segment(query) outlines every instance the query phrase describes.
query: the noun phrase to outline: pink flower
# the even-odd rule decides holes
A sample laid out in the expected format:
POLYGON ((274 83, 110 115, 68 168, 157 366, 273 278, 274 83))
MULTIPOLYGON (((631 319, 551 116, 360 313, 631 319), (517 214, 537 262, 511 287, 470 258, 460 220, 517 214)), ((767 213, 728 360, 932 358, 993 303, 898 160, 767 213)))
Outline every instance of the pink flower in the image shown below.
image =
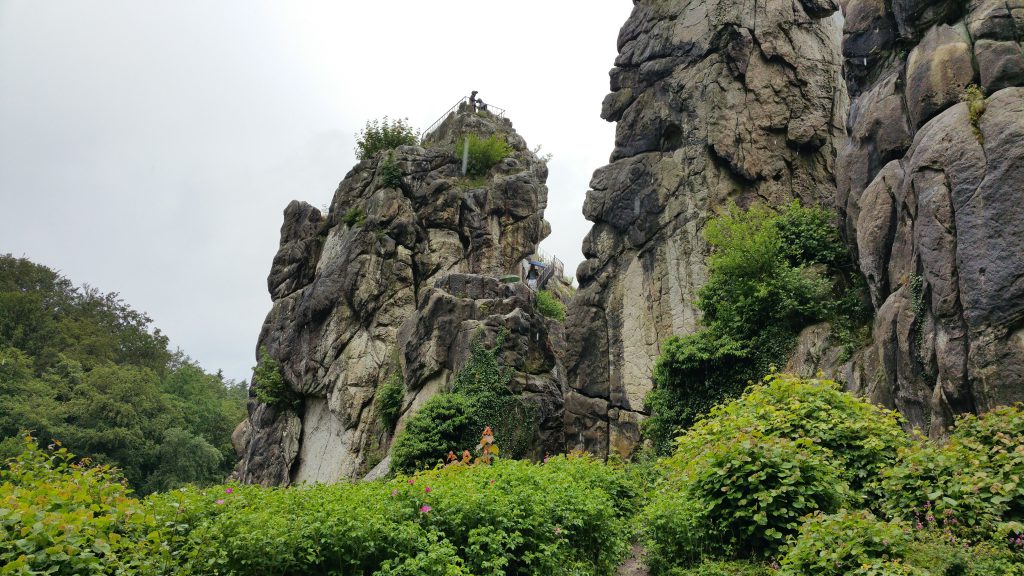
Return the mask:
POLYGON ((228 487, 225 489, 225 493, 227 494, 231 494, 233 493, 233 489, 232 487, 228 487))
POLYGON ((216 506, 217 505, 222 505, 226 502, 222 499, 219 499, 215 501, 216 506))
POLYGON ((398 489, 394 489, 391 493, 391 495, 392 497, 396 497, 398 494, 398 489))
POLYGON ((428 505, 424 505, 418 510, 422 513, 428 513, 433 509, 428 505))
POLYGON ((430 487, 431 486, 426 486, 425 489, 425 493, 429 493, 428 494, 432 491, 430 487))
POLYGON ((414 484, 414 480, 413 478, 409 478, 408 483, 409 484, 411 485, 414 484))

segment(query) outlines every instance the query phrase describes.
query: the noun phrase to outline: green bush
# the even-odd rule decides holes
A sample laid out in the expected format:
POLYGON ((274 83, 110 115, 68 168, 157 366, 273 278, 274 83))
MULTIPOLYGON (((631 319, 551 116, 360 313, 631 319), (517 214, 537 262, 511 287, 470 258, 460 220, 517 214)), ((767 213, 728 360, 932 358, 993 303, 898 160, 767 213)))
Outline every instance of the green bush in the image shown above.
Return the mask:
POLYGON ((418 143, 418 136, 416 132, 409 124, 407 119, 401 119, 389 120, 386 115, 382 120, 376 120, 368 121, 357 137, 356 148, 357 158, 361 161, 372 159, 377 153, 386 150, 390 150, 403 145, 414 145, 418 143))
POLYGON ((409 420, 393 444, 391 466, 392 470, 410 472, 442 462, 450 451, 458 453, 477 444, 480 431, 490 425, 500 441, 505 457, 516 458, 525 456, 532 442, 534 416, 525 404, 508 389, 513 372, 502 364, 497 355, 504 341, 502 336, 493 350, 488 350, 479 336, 472 343, 470 359, 454 378, 451 391, 438 394, 428 400, 409 420))
POLYGON ((396 500, 413 509, 430 506, 429 513, 421 515, 422 522, 441 534, 460 550, 469 573, 480 575, 529 574, 545 575, 596 574, 613 574, 628 549, 628 531, 626 519, 634 493, 625 474, 589 457, 560 457, 549 458, 545 464, 533 464, 521 461, 500 460, 493 466, 453 466, 422 472, 407 480, 399 478, 393 485, 399 491, 396 500))
MULTIPOLYGON (((466 176, 473 178, 486 176, 490 169, 515 151, 505 140, 502 136, 496 134, 483 139, 475 134, 470 134, 468 138, 469 146, 466 176)), ((456 158, 462 159, 466 140, 462 139, 457 142, 455 149, 456 158)))
POLYGON ((268 354, 265 348, 260 348, 260 359, 257 366, 253 368, 252 387, 254 394, 259 401, 270 405, 280 407, 289 406, 294 403, 294 395, 285 381, 280 364, 268 354))
POLYGON ((156 526, 165 526, 158 537, 185 574, 319 574, 432 575, 611 575, 627 549, 626 504, 620 504, 631 492, 624 474, 592 459, 559 457, 540 464, 504 460, 490 466, 451 466, 385 482, 320 485, 275 490, 251 486, 201 490, 182 490, 147 498, 147 510, 156 526))
POLYGON ((707 555, 738 556, 769 556, 781 550, 788 537, 796 532, 804 515, 817 511, 833 512, 847 501, 847 489, 831 459, 831 453, 818 447, 809 439, 792 440, 764 435, 756 431, 741 433, 733 438, 707 445, 697 454, 682 449, 665 462, 668 478, 656 491, 644 512, 643 524, 646 528, 650 564, 657 574, 676 566, 697 562, 707 555))
POLYGON ((709 263, 709 280, 697 295, 706 328, 686 337, 670 337, 664 344, 654 370, 654 390, 644 401, 653 416, 644 423, 644 435, 662 455, 670 451, 671 439, 714 405, 740 394, 749 382, 757 381, 774 367, 784 363, 801 328, 820 321, 831 321, 835 334, 851 339, 865 318, 855 273, 836 230, 829 222, 829 213, 819 208, 804 208, 795 203, 775 213, 757 205, 744 212, 733 205, 728 212, 709 221, 704 234, 713 251, 709 263))
POLYGON ((897 450, 911 443, 901 427, 902 418, 894 411, 886 410, 843 391, 838 383, 828 380, 806 379, 784 374, 772 374, 764 379, 763 383, 750 387, 741 398, 711 409, 706 419, 693 427, 680 440, 678 451, 682 458, 699 455, 706 446, 728 441, 739 434, 751 432, 794 440, 805 438, 830 451, 843 478, 858 495, 874 501, 876 488, 881 472, 895 464, 897 450))
POLYGON ((868 511, 842 512, 832 515, 815 514, 804 522, 793 544, 782 560, 781 576, 842 576, 853 573, 865 565, 871 565, 878 562, 905 558, 913 540, 909 525, 901 522, 886 522, 878 519, 868 511))
POLYGON ((953 575, 970 576, 1024 574, 1024 566, 1009 551, 988 545, 966 546, 957 543, 947 535, 928 529, 917 530, 904 521, 884 522, 866 511, 843 512, 829 516, 818 514, 806 520, 783 560, 780 576, 843 576, 849 574, 870 574, 953 575))
POLYGON ((352 207, 343 214, 341 220, 349 227, 357 226, 363 223, 367 217, 365 213, 360 207, 352 207))
POLYGON ((645 405, 652 415, 643 422, 643 434, 658 454, 671 454, 675 438, 714 406, 739 395, 750 382, 759 378, 758 363, 746 344, 720 334, 715 330, 709 329, 684 337, 671 337, 663 344, 661 354, 656 361, 653 374, 655 388, 645 397, 645 405))
POLYGON ((382 424, 389 430, 393 429, 400 415, 405 393, 405 387, 400 370, 395 370, 376 390, 376 410, 382 424))
POLYGON ((1024 471, 1024 416, 1021 405, 997 409, 980 417, 968 416, 959 419, 947 444, 938 445, 923 439, 901 450, 897 465, 884 472, 881 487, 881 506, 888 516, 903 519, 919 526, 945 531, 972 543, 1007 538, 1024 533, 1022 510, 1024 493, 1021 481, 1024 471))
POLYGON ((381 180, 384 186, 392 188, 400 188, 402 181, 402 173, 394 159, 394 154, 390 152, 381 166, 381 180))
POLYGON ((546 290, 542 290, 536 293, 536 302, 537 310, 544 316, 555 320, 559 322, 564 322, 566 315, 566 310, 565 305, 552 295, 550 291, 546 290))
POLYGON ((769 576, 774 573, 767 565, 746 561, 725 561, 707 560, 691 568, 675 568, 668 572, 668 576, 769 576))
POLYGON ((72 454, 57 444, 44 451, 37 446, 33 438, 26 437, 23 452, 0 471, 0 571, 4 574, 38 574, 75 575, 112 573, 127 566, 122 556, 136 545, 127 535, 145 519, 136 500, 132 498, 123 478, 110 468, 76 463, 72 454))

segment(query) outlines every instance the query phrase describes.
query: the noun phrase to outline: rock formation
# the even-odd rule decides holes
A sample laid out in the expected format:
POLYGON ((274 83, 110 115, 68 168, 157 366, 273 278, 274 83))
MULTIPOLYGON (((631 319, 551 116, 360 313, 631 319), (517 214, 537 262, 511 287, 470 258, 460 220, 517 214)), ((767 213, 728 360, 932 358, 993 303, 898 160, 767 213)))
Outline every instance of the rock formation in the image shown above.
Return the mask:
POLYGON ((872 345, 836 372, 849 386, 879 402, 900 409, 912 425, 941 436, 955 413, 978 411, 1024 398, 1024 87, 1024 4, 1021 0, 919 1, 850 0, 845 7, 846 18, 842 48, 852 105, 847 126, 849 138, 838 159, 838 206, 848 242, 856 253, 876 311, 872 345), (981 91, 967 90, 974 83, 981 91))
POLYGON ((299 401, 296 409, 250 401, 249 416, 234 435, 243 456, 235 474, 244 482, 280 485, 358 477, 374 467, 388 451, 393 434, 374 413, 376 387, 397 372, 404 381, 403 418, 444 385, 468 354, 469 336, 479 328, 492 340, 501 327, 509 332, 502 355, 516 371, 515 389, 541 410, 538 451, 544 442, 560 445, 561 437, 552 422, 560 423, 563 381, 548 341, 546 322, 533 308, 533 294, 524 286, 504 285, 494 278, 516 271, 522 259, 532 254, 550 229, 542 214, 547 200, 547 166, 531 153, 506 119, 465 109, 453 114, 419 146, 403 146, 357 164, 339 185, 326 217, 310 205, 294 201, 286 208, 280 246, 267 281, 273 304, 257 343, 281 364, 285 382, 299 401), (454 154, 456 140, 471 133, 483 136, 502 134, 514 151, 479 181, 460 177, 461 162, 454 154))
POLYGON ((581 286, 568 315, 566 367, 571 388, 565 400, 567 446, 605 455, 610 449, 626 455, 637 444, 644 397, 651 387, 651 371, 662 341, 673 334, 693 333, 700 319, 694 305, 697 290, 705 281, 707 248, 701 233, 708 218, 731 201, 745 207, 756 200, 777 206, 798 197, 804 204, 830 204, 835 194, 834 162, 843 134, 846 100, 838 50, 841 19, 832 0, 699 1, 638 2, 618 38, 619 55, 611 72, 611 92, 603 103, 602 118, 618 123, 611 164, 596 171, 584 207, 584 215, 595 224, 582 245, 586 259, 576 273, 581 286))

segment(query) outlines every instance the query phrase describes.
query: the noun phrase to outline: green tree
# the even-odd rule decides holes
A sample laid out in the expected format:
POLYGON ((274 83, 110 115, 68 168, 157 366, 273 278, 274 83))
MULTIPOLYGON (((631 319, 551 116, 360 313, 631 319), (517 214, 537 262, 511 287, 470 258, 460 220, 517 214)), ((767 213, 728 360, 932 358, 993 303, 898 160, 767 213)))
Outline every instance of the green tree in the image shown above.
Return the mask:
POLYGON ((234 425, 245 417, 246 388, 206 373, 181 353, 170 353, 167 338, 153 327, 149 317, 125 304, 116 293, 104 293, 90 286, 77 287, 52 269, 9 255, 0 255, 0 456, 14 455, 21 448, 20 430, 28 428, 44 439, 60 439, 77 453, 121 468, 134 487, 168 487, 175 482, 211 482, 226 476, 234 460, 230 439, 234 425), (179 455, 174 475, 167 471, 172 455, 179 455), (205 448, 214 447, 217 458, 205 448))
POLYGON ((654 389, 644 401, 653 415, 644 423, 644 433, 660 454, 669 453, 673 439, 716 404, 739 395, 749 383, 757 381, 785 361, 801 328, 824 320, 833 323, 834 332, 848 338, 866 318, 856 280, 856 274, 837 232, 824 209, 803 207, 795 203, 774 212, 758 205, 744 211, 733 205, 723 214, 709 221, 704 234, 712 248, 708 282, 699 290, 697 305, 703 313, 703 329, 688 336, 668 338, 654 368, 654 389))
POLYGON ((379 152, 392 149, 404 145, 414 145, 418 143, 418 135, 408 122, 408 118, 391 120, 386 116, 381 120, 368 121, 357 137, 356 148, 357 158, 361 161, 372 159, 379 152))
POLYGON ((476 445, 481 431, 489 425, 500 439, 503 455, 513 458, 525 456, 532 438, 533 413, 508 387, 513 373, 498 357, 503 341, 503 335, 492 350, 484 345, 482 336, 478 335, 472 344, 470 358, 453 380, 451 391, 436 395, 430 399, 411 417, 393 445, 391 466, 394 470, 411 471, 440 462, 451 451, 459 453, 476 445))

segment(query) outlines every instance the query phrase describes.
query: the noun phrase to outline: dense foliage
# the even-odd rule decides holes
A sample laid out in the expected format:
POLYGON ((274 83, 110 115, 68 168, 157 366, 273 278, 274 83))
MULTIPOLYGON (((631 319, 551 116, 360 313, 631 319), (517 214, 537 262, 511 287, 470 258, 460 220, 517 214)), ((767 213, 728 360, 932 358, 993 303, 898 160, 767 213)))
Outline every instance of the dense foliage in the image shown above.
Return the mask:
POLYGON ((771 374, 759 385, 750 387, 741 398, 713 408, 705 419, 698 421, 680 440, 670 462, 680 462, 699 457, 710 446, 728 442, 744 433, 795 440, 809 439, 817 446, 831 451, 829 459, 835 462, 842 478, 856 491, 874 491, 882 471, 894 465, 898 449, 910 445, 910 440, 901 427, 902 418, 897 413, 866 402, 842 391, 838 383, 828 380, 804 379, 782 374, 771 374))
POLYGON ((453 465, 386 482, 350 483, 279 489, 250 486, 222 486, 208 489, 182 488, 135 501, 110 470, 72 464, 66 450, 48 453, 32 447, 0 475, 0 525, 4 529, 0 549, 5 572, 67 574, 125 574, 254 575, 258 574, 493 575, 611 575, 625 554, 635 490, 624 472, 585 456, 555 457, 542 464, 500 459, 492 465, 453 465))
POLYGON ((372 159, 377 153, 404 145, 414 145, 418 143, 418 137, 417 133, 408 122, 408 119, 400 119, 390 120, 386 115, 383 119, 368 121, 357 137, 356 146, 356 157, 361 161, 372 159))
POLYGON ((940 532, 924 528, 916 529, 910 524, 898 520, 884 521, 865 510, 841 512, 833 515, 818 514, 806 519, 792 545, 781 562, 780 576, 912 575, 1007 576, 1024 574, 1024 567, 1009 549, 989 543, 966 546, 946 537, 940 532))
POLYGON ((711 410, 679 439, 675 453, 660 463, 662 478, 652 492, 640 518, 653 574, 697 574, 718 562, 747 560, 754 571, 765 561, 781 560, 781 572, 787 576, 843 574, 1024 574, 1024 539, 1018 487, 1024 468, 1024 410, 1021 406, 998 409, 981 417, 960 418, 948 444, 912 439, 899 427, 900 417, 841 391, 834 382, 773 375, 735 400, 711 410))
POLYGON ((566 306, 560 301, 548 290, 542 290, 536 293, 536 302, 537 310, 544 316, 555 320, 559 322, 564 322, 566 317, 566 306))
POLYGON ((33 438, 21 439, 25 450, 0 471, 0 574, 43 574, 76 575, 112 573, 111 567, 120 566, 128 541, 125 534, 146 524, 138 501, 131 498, 129 490, 114 470, 104 466, 88 466, 75 463, 73 456, 65 449, 54 444, 49 451, 39 450, 33 438))
MULTIPOLYGON (((23 452, 0 472, 0 573, 184 575, 329 574, 418 575, 611 575, 624 557, 634 533, 639 530, 653 576, 823 576, 852 574, 868 576, 1024 576, 1024 538, 1016 493, 1024 445, 1024 406, 1001 408, 983 416, 960 418, 947 444, 895 438, 896 416, 837 390, 834 383, 776 375, 698 421, 679 442, 677 452, 654 467, 606 463, 581 455, 551 457, 540 463, 494 458, 493 438, 486 429, 476 452, 481 458, 451 456, 447 465, 383 481, 276 488, 249 486, 184 487, 135 499, 115 469, 76 461, 61 445, 43 450, 21 439, 23 452), (971 486, 962 506, 959 487, 971 486)), ((489 361, 461 377, 471 382, 502 368, 489 361)))
POLYGON ((959 419, 947 443, 940 446, 922 439, 900 451, 899 464, 884 472, 880 490, 885 496, 880 505, 887 515, 947 532, 951 535, 970 542, 979 542, 990 538, 1013 539, 1024 533, 1024 412, 1019 406, 999 408, 980 417, 964 416, 959 419))
POLYGON ((480 430, 489 425, 502 440, 502 447, 508 457, 515 458, 525 456, 531 442, 534 416, 529 408, 508 388, 513 370, 503 365, 498 355, 504 340, 501 336, 493 349, 488 349, 479 334, 472 343, 470 356, 465 365, 454 377, 450 391, 438 394, 428 399, 409 420, 393 444, 391 456, 391 469, 410 472, 442 462, 450 451, 460 451, 466 447, 474 445, 480 430))
POLYGON ((244 418, 245 387, 206 373, 181 353, 169 351, 167 338, 157 330, 149 331, 150 318, 124 304, 115 293, 103 294, 87 285, 80 289, 51 269, 8 255, 0 257, 0 459, 21 451, 21 431, 27 429, 44 439, 60 439, 69 450, 121 469, 133 488, 144 491, 165 489, 189 482, 208 483, 221 481, 235 461, 229 437, 235 425, 244 418))
MULTIPOLYGON (((513 149, 502 136, 495 134, 483 139, 475 134, 469 134, 468 139, 468 157, 466 175, 471 178, 484 176, 496 165, 512 153, 513 149)), ((467 141, 463 139, 457 142, 455 150, 456 157, 462 159, 467 141)))
POLYGON ((389 430, 393 429, 399 418, 405 393, 405 387, 400 370, 394 370, 390 376, 382 383, 378 387, 375 394, 375 409, 384 427, 389 430))
POLYGON ((259 350, 259 363, 253 368, 252 387, 253 394, 261 402, 274 406, 282 407, 294 405, 297 400, 285 381, 280 363, 270 356, 264 347, 259 350))
POLYGON ((708 222, 704 234, 713 251, 709 263, 709 279, 700 291, 698 303, 705 328, 691 335, 667 339, 654 368, 655 388, 644 401, 653 415, 645 423, 644 434, 660 455, 670 453, 673 438, 716 404, 739 395, 749 383, 760 379, 774 367, 783 364, 801 328, 823 320, 833 323, 833 332, 849 339, 863 320, 864 309, 855 286, 857 277, 837 231, 830 223, 830 213, 820 208, 803 207, 795 203, 776 213, 757 205, 745 211, 732 206, 728 212, 708 222))

